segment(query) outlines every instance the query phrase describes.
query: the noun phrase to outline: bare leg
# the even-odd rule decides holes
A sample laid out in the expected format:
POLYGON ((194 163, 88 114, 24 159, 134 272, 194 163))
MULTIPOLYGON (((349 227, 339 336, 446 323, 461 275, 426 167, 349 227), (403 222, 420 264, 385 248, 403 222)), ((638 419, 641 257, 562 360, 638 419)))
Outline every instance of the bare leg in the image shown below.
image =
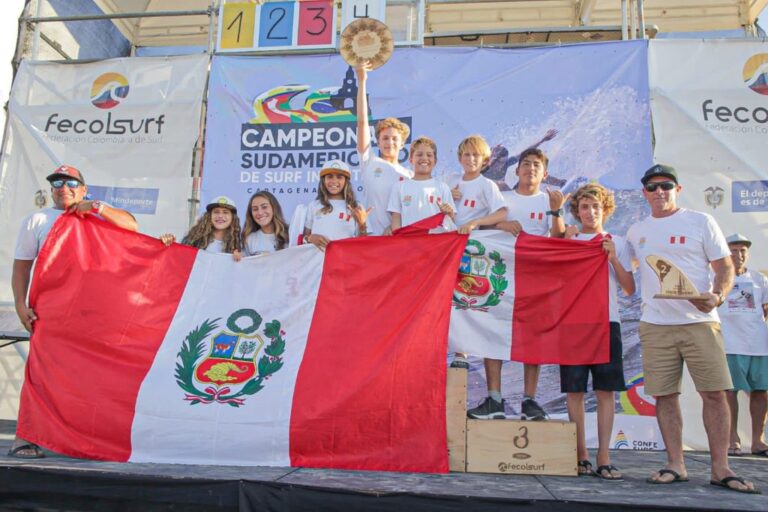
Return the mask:
POLYGON ((500 360, 490 359, 486 358, 484 361, 488 391, 501 391, 501 377, 502 361, 500 360))
POLYGON ((768 444, 765 443, 764 435, 766 424, 766 415, 768 412, 768 391, 762 390, 758 390, 750 393, 750 412, 752 423, 752 437, 751 452, 756 453, 768 449, 768 444))
POLYGON ((540 373, 540 365, 524 364, 524 393, 526 396, 535 397, 537 388, 538 381, 540 373))
MULTIPOLYGON (((597 390, 595 392, 598 403, 597 409, 598 439, 597 466, 610 465, 610 452, 609 454, 610 441, 614 420, 615 411, 614 396, 614 392, 597 390)), ((614 471, 611 473, 614 478, 621 478, 621 473, 614 471)))
MULTIPOLYGON (((725 391, 703 391, 699 393, 703 402, 703 420, 708 439, 711 458, 711 480, 720 480, 726 477, 735 475, 728 464, 727 451, 730 433, 730 416, 725 391)), ((750 481, 745 485, 735 481, 731 481, 728 485, 733 488, 745 489, 755 487, 750 481)))
POLYGON ((737 424, 738 420, 738 412, 739 408, 738 403, 738 391, 726 391, 727 402, 729 407, 731 424, 730 431, 730 441, 728 450, 731 455, 736 454, 740 454, 740 438, 738 434, 738 428, 737 424))
POLYGON ((585 421, 584 398, 584 393, 578 392, 566 393, 566 398, 569 420, 576 424, 577 436, 577 461, 589 460, 589 453, 586 446, 585 435, 585 421))
MULTIPOLYGON (((666 448, 668 461, 666 467, 675 471, 683 478, 687 478, 687 472, 685 468, 682 445, 682 415, 679 403, 679 393, 676 393, 668 395, 656 397, 656 404, 657 420, 666 448)), ((660 475, 657 474, 650 477, 655 480, 665 482, 672 481, 674 477, 668 474, 660 475)))

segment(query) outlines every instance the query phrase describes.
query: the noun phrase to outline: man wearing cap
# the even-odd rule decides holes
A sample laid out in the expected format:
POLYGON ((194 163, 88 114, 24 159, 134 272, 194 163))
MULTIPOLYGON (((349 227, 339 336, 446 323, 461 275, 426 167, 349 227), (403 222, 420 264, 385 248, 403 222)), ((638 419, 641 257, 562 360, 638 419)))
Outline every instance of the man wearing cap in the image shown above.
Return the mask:
POLYGON ((664 165, 653 165, 642 177, 643 193, 651 208, 651 216, 631 226, 627 234, 630 253, 639 265, 642 299, 642 311, 639 332, 642 349, 645 392, 656 398, 657 421, 667 450, 667 464, 647 480, 654 484, 668 484, 688 480, 682 445, 682 416, 679 400, 684 360, 703 402, 703 420, 708 439, 711 457, 711 484, 741 492, 757 492, 752 483, 737 477, 729 467, 727 455, 730 425, 725 391, 732 388, 724 351, 717 308, 725 299, 732 286, 734 272, 727 243, 719 227, 710 215, 677 207, 677 198, 682 188, 674 168, 664 165), (681 270, 701 293, 700 298, 685 300, 658 299, 653 296, 660 292, 660 284, 656 274, 645 259, 652 255, 665 259, 681 270))
POLYGON ((768 314, 768 278, 759 272, 748 269, 746 265, 749 258, 749 252, 752 242, 745 236, 737 233, 727 238, 736 275, 733 287, 726 300, 718 309, 722 324, 722 329, 728 365, 733 383, 733 390, 726 393, 731 414, 731 423, 729 455, 741 455, 740 440, 737 429, 738 407, 737 394, 739 390, 747 392, 749 396, 752 431, 751 451, 753 455, 768 457, 768 446, 764 438, 768 405, 768 326, 765 321, 768 314))
MULTIPOLYGON (((138 229, 136 221, 130 213, 110 206, 100 201, 83 200, 87 192, 87 187, 80 171, 74 167, 62 165, 46 178, 50 182, 54 207, 40 210, 29 215, 22 221, 14 256, 12 275, 12 288, 16 311, 21 322, 28 331, 32 332, 34 323, 37 319, 35 312, 27 305, 27 297, 33 264, 46 237, 57 218, 67 210, 79 216, 97 215, 107 221, 120 227, 134 231, 138 229)), ((19 458, 38 458, 44 455, 38 446, 17 437, 8 455, 19 458)))

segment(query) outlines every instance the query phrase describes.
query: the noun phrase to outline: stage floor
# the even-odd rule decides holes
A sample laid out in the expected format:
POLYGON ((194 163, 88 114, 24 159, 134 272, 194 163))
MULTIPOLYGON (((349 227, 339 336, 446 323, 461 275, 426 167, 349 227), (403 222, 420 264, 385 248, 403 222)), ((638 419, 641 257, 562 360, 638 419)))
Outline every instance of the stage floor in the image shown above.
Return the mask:
MULTIPOLYGON (((378 511, 445 510, 467 511, 519 508, 534 510, 715 510, 768 511, 768 495, 749 495, 732 492, 709 485, 708 454, 688 451, 685 458, 691 482, 671 485, 651 485, 644 479, 664 464, 664 453, 619 450, 612 453, 613 461, 625 474, 625 482, 610 482, 588 477, 545 477, 454 473, 443 475, 289 468, 200 466, 158 464, 108 463, 74 459, 52 454, 42 459, 27 462, 6 456, 13 437, 16 422, 0 420, 0 510, 52 509, 57 510, 342 510, 378 511)), ((768 494, 768 459, 748 456, 731 459, 733 469, 768 494)))

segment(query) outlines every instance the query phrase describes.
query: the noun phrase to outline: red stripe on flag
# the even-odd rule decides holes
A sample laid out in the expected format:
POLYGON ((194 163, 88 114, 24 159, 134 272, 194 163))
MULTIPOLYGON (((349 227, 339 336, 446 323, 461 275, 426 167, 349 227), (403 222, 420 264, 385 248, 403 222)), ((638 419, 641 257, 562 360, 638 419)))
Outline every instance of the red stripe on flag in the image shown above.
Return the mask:
POLYGON ((330 244, 326 252, 320 289, 304 356, 296 382, 290 428, 290 454, 292 466, 403 471, 448 472, 445 410, 446 354, 452 290, 456 279, 456 270, 467 239, 465 235, 447 234, 344 239, 330 244))
POLYGON ((609 361, 608 270, 607 256, 602 247, 602 236, 586 241, 555 239, 531 235, 520 232, 515 245, 515 294, 511 359, 532 364, 564 364, 569 365, 605 363, 609 361))
POLYGON ((22 393, 17 429, 18 436, 62 454, 93 459, 125 461, 130 456, 132 416, 124 411, 134 411, 139 388, 149 369, 174 315, 196 257, 197 249, 178 245, 167 248, 157 239, 124 230, 92 217, 81 220, 73 215, 63 215, 52 228, 38 256, 29 300, 39 318, 35 323, 22 393), (87 301, 72 301, 72 296, 87 297, 87 301), (73 378, 71 369, 76 369, 82 378, 73 378))

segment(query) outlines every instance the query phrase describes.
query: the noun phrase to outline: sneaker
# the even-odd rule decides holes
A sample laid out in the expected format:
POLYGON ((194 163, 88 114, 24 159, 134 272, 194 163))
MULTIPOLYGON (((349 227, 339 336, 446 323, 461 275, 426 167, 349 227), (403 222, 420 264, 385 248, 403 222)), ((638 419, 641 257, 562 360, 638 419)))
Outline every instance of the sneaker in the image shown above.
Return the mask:
POLYGON ((486 397, 478 406, 467 411, 467 415, 469 418, 480 419, 506 419, 506 417, 504 405, 505 401, 498 402, 490 397, 486 397))
POLYGON ((468 361, 466 359, 462 359, 456 358, 451 362, 450 367, 451 368, 460 368, 469 370, 470 366, 468 361))
POLYGON ((522 410, 521 419, 524 420, 540 421, 549 419, 548 415, 538 403, 533 399, 525 399, 522 403, 522 410))

